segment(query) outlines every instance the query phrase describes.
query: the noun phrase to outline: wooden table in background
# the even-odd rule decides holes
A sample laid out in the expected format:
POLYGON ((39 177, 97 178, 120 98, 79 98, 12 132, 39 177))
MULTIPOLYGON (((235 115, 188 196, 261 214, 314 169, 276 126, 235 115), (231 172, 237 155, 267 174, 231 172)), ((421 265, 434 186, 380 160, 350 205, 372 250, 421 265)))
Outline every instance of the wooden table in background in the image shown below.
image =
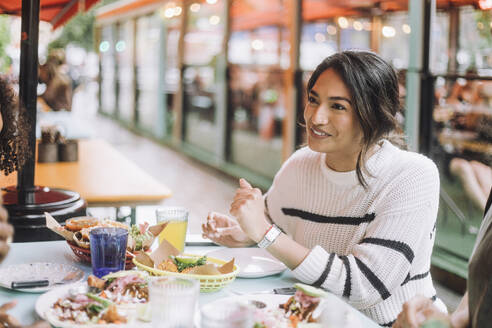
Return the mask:
MULTIPOLYGON (((121 154, 106 141, 99 139, 79 140, 79 160, 75 162, 36 163, 35 172, 35 185, 66 189, 78 192, 88 203, 92 207, 110 207, 130 206, 132 210, 132 222, 135 215, 135 205, 156 204, 172 195, 171 190, 157 181, 131 161, 121 154)), ((2 175, 0 179, 0 185, 4 187, 17 184, 17 176, 15 172, 6 177, 2 175)))

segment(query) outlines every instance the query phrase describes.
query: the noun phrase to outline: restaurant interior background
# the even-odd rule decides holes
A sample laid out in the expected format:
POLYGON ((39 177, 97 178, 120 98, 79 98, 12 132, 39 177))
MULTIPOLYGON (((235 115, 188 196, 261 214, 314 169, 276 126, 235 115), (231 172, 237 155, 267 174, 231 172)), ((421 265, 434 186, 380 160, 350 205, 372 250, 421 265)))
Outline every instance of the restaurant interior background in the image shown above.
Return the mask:
MULTIPOLYGON (((112 118, 134 132, 147 136, 230 175, 249 179, 254 184, 266 190, 283 161, 303 143, 302 113, 305 95, 304 89, 311 72, 322 59, 337 51, 352 48, 373 50, 393 64, 401 79, 405 112, 399 117, 410 141, 425 137, 424 144, 410 146, 434 158, 441 171, 441 198, 436 243, 432 260, 434 266, 466 279, 468 261, 482 216, 482 208, 471 201, 460 179, 449 167, 453 157, 478 161, 491 168, 492 161, 492 0, 438 0, 430 18, 428 48, 415 46, 415 42, 425 42, 421 36, 412 35, 413 29, 419 28, 417 4, 434 1, 383 1, 361 0, 340 1, 300 0, 195 0, 191 1, 133 0, 129 1, 106 1, 89 13, 95 16, 94 54, 70 44, 66 50, 81 61, 89 71, 78 72, 87 83, 94 79, 98 88, 99 113, 112 118), (420 51, 428 51, 428 89, 432 91, 430 113, 418 100, 425 96, 411 83, 418 72, 412 62, 420 51), (412 130, 415 117, 429 118, 418 131, 412 130)), ((72 67, 83 67, 75 60, 72 67)))

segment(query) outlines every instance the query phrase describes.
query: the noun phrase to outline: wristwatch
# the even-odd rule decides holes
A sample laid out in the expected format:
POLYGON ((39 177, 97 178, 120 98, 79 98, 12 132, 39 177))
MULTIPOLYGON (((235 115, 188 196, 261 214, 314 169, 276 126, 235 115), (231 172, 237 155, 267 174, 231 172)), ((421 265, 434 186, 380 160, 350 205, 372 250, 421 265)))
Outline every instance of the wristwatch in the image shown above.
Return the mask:
POLYGON ((281 233, 281 230, 274 224, 272 224, 265 234, 262 240, 257 243, 259 244, 257 244, 259 248, 266 248, 270 246, 276 239, 281 233))

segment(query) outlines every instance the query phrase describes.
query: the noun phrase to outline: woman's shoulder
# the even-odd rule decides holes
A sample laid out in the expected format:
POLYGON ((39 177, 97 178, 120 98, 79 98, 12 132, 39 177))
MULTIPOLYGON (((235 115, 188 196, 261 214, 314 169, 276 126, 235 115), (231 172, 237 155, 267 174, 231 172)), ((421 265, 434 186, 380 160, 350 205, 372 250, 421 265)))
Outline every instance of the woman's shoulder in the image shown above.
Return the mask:
POLYGON ((321 154, 313 151, 308 147, 302 147, 293 153, 282 165, 275 177, 276 181, 278 178, 287 176, 290 178, 297 176, 300 171, 307 170, 311 170, 319 166, 318 164, 321 154))
POLYGON ((413 175, 420 172, 423 175, 428 177, 433 176, 438 178, 438 170, 436 165, 432 159, 422 154, 415 152, 401 149, 385 139, 383 148, 386 153, 384 158, 387 169, 385 169, 386 172, 390 171, 397 175, 413 175))

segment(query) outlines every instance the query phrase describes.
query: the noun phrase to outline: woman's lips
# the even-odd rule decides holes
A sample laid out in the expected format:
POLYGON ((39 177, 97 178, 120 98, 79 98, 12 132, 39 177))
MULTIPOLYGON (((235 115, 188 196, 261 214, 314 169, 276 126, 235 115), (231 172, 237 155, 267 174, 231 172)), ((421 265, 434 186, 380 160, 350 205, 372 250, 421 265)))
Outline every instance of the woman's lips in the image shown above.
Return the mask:
POLYGON ((308 130, 310 131, 310 135, 315 138, 320 139, 326 138, 331 136, 331 134, 325 132, 319 129, 314 128, 316 127, 312 127, 308 130))

